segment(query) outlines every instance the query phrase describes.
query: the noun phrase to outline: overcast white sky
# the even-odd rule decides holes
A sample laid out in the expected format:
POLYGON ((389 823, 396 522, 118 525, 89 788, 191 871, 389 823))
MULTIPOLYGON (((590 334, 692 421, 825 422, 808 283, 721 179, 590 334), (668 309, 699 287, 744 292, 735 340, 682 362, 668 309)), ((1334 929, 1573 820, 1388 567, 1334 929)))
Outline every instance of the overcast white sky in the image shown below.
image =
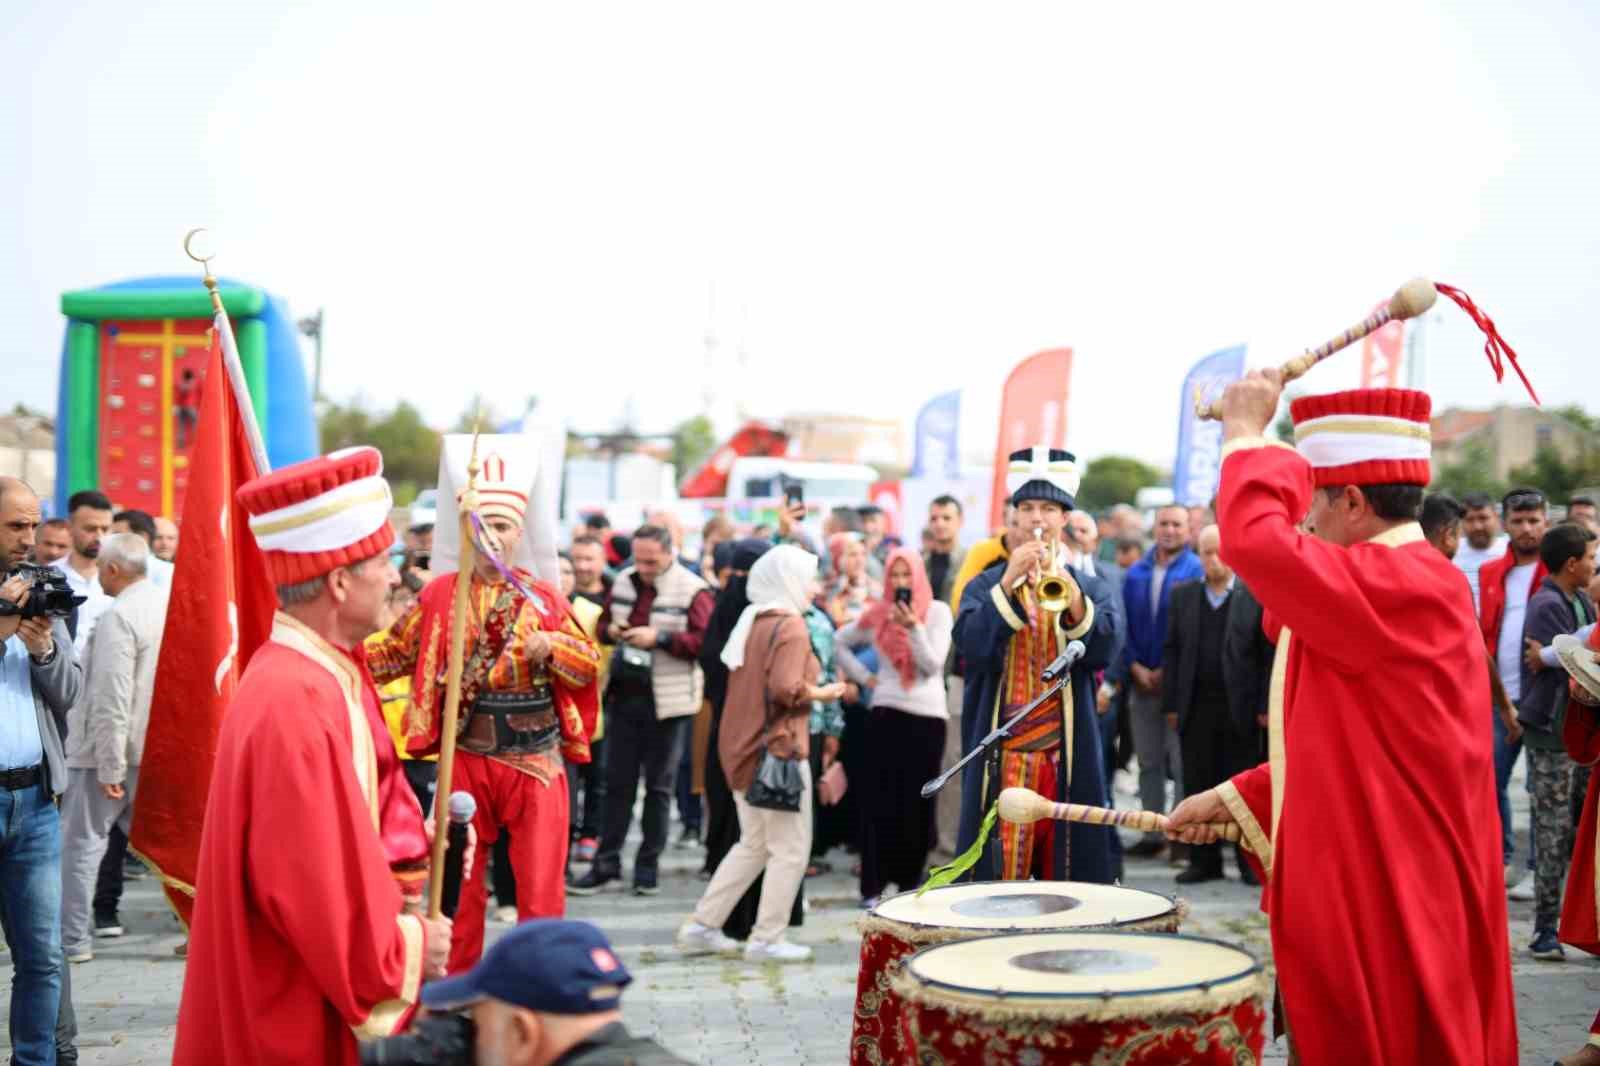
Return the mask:
MULTIPOLYGON (((1275 363, 1358 319, 1405 278, 1420 273, 1464 287, 1496 318, 1548 402, 1600 404, 1594 393, 1600 238, 1600 27, 1582 3, 1174 4, 603 3, 511 5, 329 2, 302 5, 26 0, 6 6, 0 44, 0 201, 12 223, 0 246, 2 400, 54 407, 63 290, 185 268, 179 241, 189 226, 211 225, 220 270, 283 295, 297 314, 327 307, 325 392, 412 402, 443 423, 480 390, 515 401, 532 392, 582 427, 614 425, 630 395, 644 428, 665 427, 703 407, 706 329, 749 356, 745 403, 759 414, 823 410, 909 416, 933 392, 967 388, 964 450, 992 448, 1000 378, 1023 355, 1058 344, 1077 350, 1067 443, 1084 455, 1123 451, 1170 464, 1181 375, 1203 353, 1248 341, 1253 364, 1275 363)), ((1433 333, 1428 384, 1440 404, 1516 402, 1520 390, 1493 385, 1475 329, 1451 305, 1433 333)), ((1312 379, 1318 391, 1354 383, 1354 351, 1312 379)))

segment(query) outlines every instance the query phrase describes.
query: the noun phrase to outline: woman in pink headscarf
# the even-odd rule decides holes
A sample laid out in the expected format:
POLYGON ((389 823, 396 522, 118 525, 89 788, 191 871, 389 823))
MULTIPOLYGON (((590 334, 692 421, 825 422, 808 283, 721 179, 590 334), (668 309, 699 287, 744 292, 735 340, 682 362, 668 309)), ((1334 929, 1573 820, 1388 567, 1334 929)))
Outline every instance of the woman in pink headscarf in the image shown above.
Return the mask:
POLYGON ((948 720, 943 671, 951 646, 953 619, 949 606, 934 599, 920 554, 901 547, 890 553, 886 566, 885 596, 835 635, 839 669, 856 685, 874 688, 865 763, 869 770, 861 784, 863 808, 860 887, 864 907, 873 907, 891 883, 903 891, 917 887, 923 879, 927 855, 935 839, 935 802, 921 798, 920 787, 939 772, 948 720), (870 645, 877 649, 881 666, 874 678, 850 650, 870 645))

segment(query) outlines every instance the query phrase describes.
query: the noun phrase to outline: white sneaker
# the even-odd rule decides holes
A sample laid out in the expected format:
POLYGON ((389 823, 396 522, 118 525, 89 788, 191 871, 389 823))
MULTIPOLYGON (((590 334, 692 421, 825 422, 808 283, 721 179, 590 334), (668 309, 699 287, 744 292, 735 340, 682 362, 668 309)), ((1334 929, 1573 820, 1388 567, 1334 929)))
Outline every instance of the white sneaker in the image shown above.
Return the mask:
POLYGON ((503 906, 497 908, 493 913, 492 921, 502 924, 514 925, 518 924, 518 913, 516 907, 512 906, 503 906))
POLYGON ((782 940, 771 943, 765 943, 752 939, 744 949, 744 960, 751 962, 802 962, 811 960, 813 953, 810 947, 782 940))
POLYGON ((71 964, 82 964, 94 960, 94 953, 90 950, 82 950, 75 952, 67 953, 65 956, 67 962, 71 964))
POLYGON ((736 952, 739 948, 739 942, 725 935, 718 929, 706 926, 691 919, 681 926, 677 933, 676 944, 681 953, 688 956, 712 954, 722 954, 736 952))
POLYGON ((1536 900, 1535 878, 1528 876, 1509 888, 1507 894, 1510 900, 1522 902, 1530 902, 1536 900))

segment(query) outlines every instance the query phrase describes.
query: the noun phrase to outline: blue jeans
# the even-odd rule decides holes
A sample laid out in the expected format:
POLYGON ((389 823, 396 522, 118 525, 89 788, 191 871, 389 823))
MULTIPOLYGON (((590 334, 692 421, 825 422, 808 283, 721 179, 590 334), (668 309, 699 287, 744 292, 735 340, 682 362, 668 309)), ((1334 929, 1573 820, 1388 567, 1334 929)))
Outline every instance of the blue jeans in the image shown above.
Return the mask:
MULTIPOLYGON (((1507 789, 1512 769, 1522 750, 1522 741, 1508 742, 1506 728, 1499 712, 1493 713, 1495 779, 1498 808, 1502 833, 1503 865, 1509 865, 1514 855, 1514 835, 1507 789)), ((1530 869, 1533 860, 1530 855, 1530 869)))
POLYGON ((20 1066, 53 1066, 56 1062, 56 1027, 61 994, 62 952, 60 934, 61 876, 60 822, 57 809, 42 784, 16 791, 0 790, 0 904, 14 965, 9 1021, 14 1060, 20 1066))

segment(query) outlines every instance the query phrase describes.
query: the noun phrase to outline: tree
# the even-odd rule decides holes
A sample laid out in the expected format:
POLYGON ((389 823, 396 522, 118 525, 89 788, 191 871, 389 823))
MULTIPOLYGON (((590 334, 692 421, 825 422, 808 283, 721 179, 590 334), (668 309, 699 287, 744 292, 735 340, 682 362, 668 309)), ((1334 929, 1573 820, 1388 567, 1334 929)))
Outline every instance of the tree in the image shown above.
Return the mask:
POLYGON ((1511 479, 1514 484, 1531 486, 1540 489, 1553 503, 1563 503, 1578 489, 1600 483, 1600 453, 1585 449, 1570 463, 1554 447, 1546 446, 1538 449, 1531 463, 1514 468, 1511 472, 1511 479))
POLYGON ((715 450, 717 441, 712 423, 705 415, 698 415, 679 423, 672 431, 672 460, 680 480, 699 467, 715 450))
POLYGON ((1076 499, 1078 508, 1089 510, 1099 510, 1116 504, 1133 502, 1139 489, 1162 484, 1167 480, 1158 469, 1131 457, 1111 455, 1092 460, 1086 467, 1076 499))
POLYGON ((375 417, 356 400, 349 405, 329 404, 319 420, 322 447, 327 451, 361 445, 375 446, 383 453, 385 475, 392 486, 397 504, 407 505, 421 489, 435 484, 441 451, 441 434, 425 424, 419 411, 404 401, 382 417, 375 417))
POLYGON ((1500 499, 1507 487, 1494 476, 1494 457, 1487 443, 1483 441, 1471 441, 1462 446, 1460 459, 1455 463, 1435 467, 1434 480, 1429 491, 1448 493, 1458 499, 1475 492, 1481 492, 1493 499, 1500 499))

